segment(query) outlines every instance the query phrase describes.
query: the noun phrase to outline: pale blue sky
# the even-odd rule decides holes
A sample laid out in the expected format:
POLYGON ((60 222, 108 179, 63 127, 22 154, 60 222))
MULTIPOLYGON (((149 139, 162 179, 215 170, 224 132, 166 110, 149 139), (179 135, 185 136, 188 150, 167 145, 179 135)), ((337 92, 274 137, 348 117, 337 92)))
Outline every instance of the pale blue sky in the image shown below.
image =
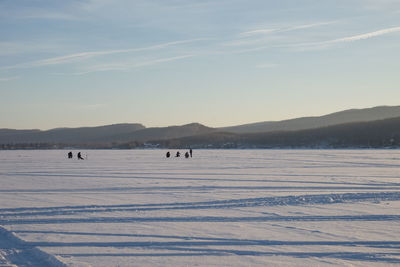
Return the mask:
POLYGON ((60 127, 92 126, 126 122, 138 122, 148 126, 166 126, 198 122, 214 127, 323 114, 351 108, 361 108, 382 105, 399 105, 400 93, 400 0, 150 0, 0 0, 0 128, 33 128, 46 129, 60 127))

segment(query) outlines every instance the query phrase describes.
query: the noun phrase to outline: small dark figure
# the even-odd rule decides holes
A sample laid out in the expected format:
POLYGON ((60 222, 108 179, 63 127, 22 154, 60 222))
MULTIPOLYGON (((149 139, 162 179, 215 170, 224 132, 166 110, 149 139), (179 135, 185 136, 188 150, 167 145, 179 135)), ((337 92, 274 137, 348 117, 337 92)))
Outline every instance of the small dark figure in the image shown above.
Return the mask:
POLYGON ((79 160, 83 160, 85 159, 81 156, 81 152, 80 151, 77 155, 77 156, 79 160))
POLYGON ((175 157, 180 157, 180 152, 179 151, 177 152, 175 157))
POLYGON ((166 154, 166 157, 169 158, 170 158, 170 154, 169 150, 166 154))
POLYGON ((68 157, 69 159, 73 158, 73 153, 71 152, 68 153, 68 157))
POLYGON ((187 151, 185 154, 185 158, 189 158, 189 153, 187 151))
POLYGON ((193 153, 192 149, 189 150, 190 156, 191 157, 192 157, 192 153, 193 153))

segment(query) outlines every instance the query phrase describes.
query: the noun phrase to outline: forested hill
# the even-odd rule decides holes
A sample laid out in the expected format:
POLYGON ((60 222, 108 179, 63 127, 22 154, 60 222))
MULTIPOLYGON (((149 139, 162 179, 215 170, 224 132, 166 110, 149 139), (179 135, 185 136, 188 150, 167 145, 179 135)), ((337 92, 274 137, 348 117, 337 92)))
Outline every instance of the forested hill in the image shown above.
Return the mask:
POLYGON ((94 127, 66 128, 58 128, 44 131, 38 130, 22 130, 0 129, 0 144, 37 143, 51 143, 80 144, 90 142, 108 142, 110 139, 113 140, 114 136, 130 133, 145 128, 142 124, 115 124, 114 125, 110 125, 94 127))
POLYGON ((45 131, 37 130, 24 130, 0 129, 0 149, 32 149, 73 147, 92 148, 132 148, 165 147, 238 148, 335 148, 358 147, 368 148, 399 147, 400 121, 400 106, 394 107, 380 107, 358 110, 348 110, 317 117, 300 118, 286 121, 253 124, 224 128, 211 128, 198 123, 193 123, 179 126, 159 127, 146 128, 143 124, 129 123, 92 127, 68 128, 58 128, 45 131))
POLYGON ((293 131, 318 128, 353 122, 364 122, 400 117, 400 106, 378 106, 378 107, 359 109, 353 109, 337 112, 322 116, 310 117, 304 117, 287 120, 261 122, 236 126, 220 128, 217 130, 235 133, 247 133, 264 132, 287 131, 293 131))
POLYGON ((197 123, 193 123, 180 126, 158 127, 145 128, 142 124, 119 124, 96 127, 70 128, 59 128, 46 131, 34 130, 22 130, 0 129, 0 148, 6 149, 23 148, 60 148, 72 146, 77 147, 104 148, 113 148, 118 147, 122 144, 132 142, 131 146, 135 147, 139 146, 149 140, 155 139, 160 140, 210 133, 216 130, 197 123))
POLYGON ((158 140, 152 142, 158 144, 162 147, 169 148, 183 148, 187 147, 198 148, 396 148, 400 147, 400 117, 396 118, 366 122, 350 123, 314 129, 295 131, 282 131, 262 133, 243 134, 239 134, 224 132, 216 132, 205 135, 201 135, 169 140, 158 140))

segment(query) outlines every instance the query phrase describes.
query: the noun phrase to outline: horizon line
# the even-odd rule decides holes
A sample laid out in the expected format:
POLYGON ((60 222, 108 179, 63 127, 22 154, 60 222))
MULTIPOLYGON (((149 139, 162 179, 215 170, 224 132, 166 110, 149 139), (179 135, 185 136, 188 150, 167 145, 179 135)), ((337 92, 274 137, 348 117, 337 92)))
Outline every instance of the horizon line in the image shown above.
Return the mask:
POLYGON ((58 129, 64 129, 87 128, 92 128, 97 127, 117 125, 130 124, 139 124, 143 126, 147 129, 148 128, 160 128, 178 126, 183 126, 191 124, 200 124, 207 127, 214 128, 221 128, 234 127, 238 126, 269 122, 277 122, 296 119, 305 118, 319 117, 346 111, 358 110, 378 108, 389 107, 400 107, 400 105, 379 105, 377 106, 368 107, 360 108, 350 108, 323 114, 319 115, 308 115, 296 117, 282 118, 284 119, 267 120, 251 122, 247 122, 239 123, 233 125, 221 126, 209 126, 208 124, 201 122, 193 122, 195 121, 184 123, 176 123, 160 125, 151 125, 147 126, 146 124, 139 122, 125 122, 111 123, 91 125, 69 126, 58 126, 50 128, 17 128, 1 127, 0 130, 31 130, 46 131, 58 129))

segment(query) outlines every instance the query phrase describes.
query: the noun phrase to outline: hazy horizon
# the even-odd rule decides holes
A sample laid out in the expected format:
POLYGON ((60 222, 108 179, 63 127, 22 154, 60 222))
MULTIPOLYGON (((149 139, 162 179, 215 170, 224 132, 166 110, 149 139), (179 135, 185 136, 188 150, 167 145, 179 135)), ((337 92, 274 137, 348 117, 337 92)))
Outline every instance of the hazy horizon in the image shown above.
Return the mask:
POLYGON ((343 110, 339 110, 326 114, 316 114, 305 116, 285 118, 280 120, 268 120, 260 121, 244 122, 239 124, 218 126, 208 125, 204 123, 193 121, 180 124, 174 124, 152 125, 147 125, 141 122, 114 122, 109 124, 89 125, 82 125, 72 126, 64 125, 48 128, 28 128, 24 127, 18 128, 0 128, 1 129, 29 130, 39 130, 43 131, 61 128, 70 128, 93 127, 98 127, 111 125, 124 124, 140 124, 148 128, 157 127, 161 127, 178 126, 187 125, 193 123, 198 123, 208 127, 215 128, 221 128, 226 127, 243 125, 259 123, 268 122, 276 122, 296 119, 310 117, 319 117, 345 111, 354 110, 358 110, 375 108, 382 107, 400 107, 400 106, 389 106, 384 105, 380 106, 360 108, 355 108, 343 110))
POLYGON ((0 2, 0 63, 0 92, 3 102, 0 108, 0 128, 21 129, 51 129, 61 127, 99 126, 120 123, 141 123, 147 127, 181 125, 196 122, 212 127, 222 127, 266 121, 276 121, 308 116, 319 116, 343 110, 387 105, 396 106, 400 97, 398 69, 400 60, 400 2, 395 0, 330 0, 268 1, 220 0, 216 1, 174 0, 169 1, 153 0, 92 0, 55 2, 50 0, 26 1, 6 1, 0 2))

